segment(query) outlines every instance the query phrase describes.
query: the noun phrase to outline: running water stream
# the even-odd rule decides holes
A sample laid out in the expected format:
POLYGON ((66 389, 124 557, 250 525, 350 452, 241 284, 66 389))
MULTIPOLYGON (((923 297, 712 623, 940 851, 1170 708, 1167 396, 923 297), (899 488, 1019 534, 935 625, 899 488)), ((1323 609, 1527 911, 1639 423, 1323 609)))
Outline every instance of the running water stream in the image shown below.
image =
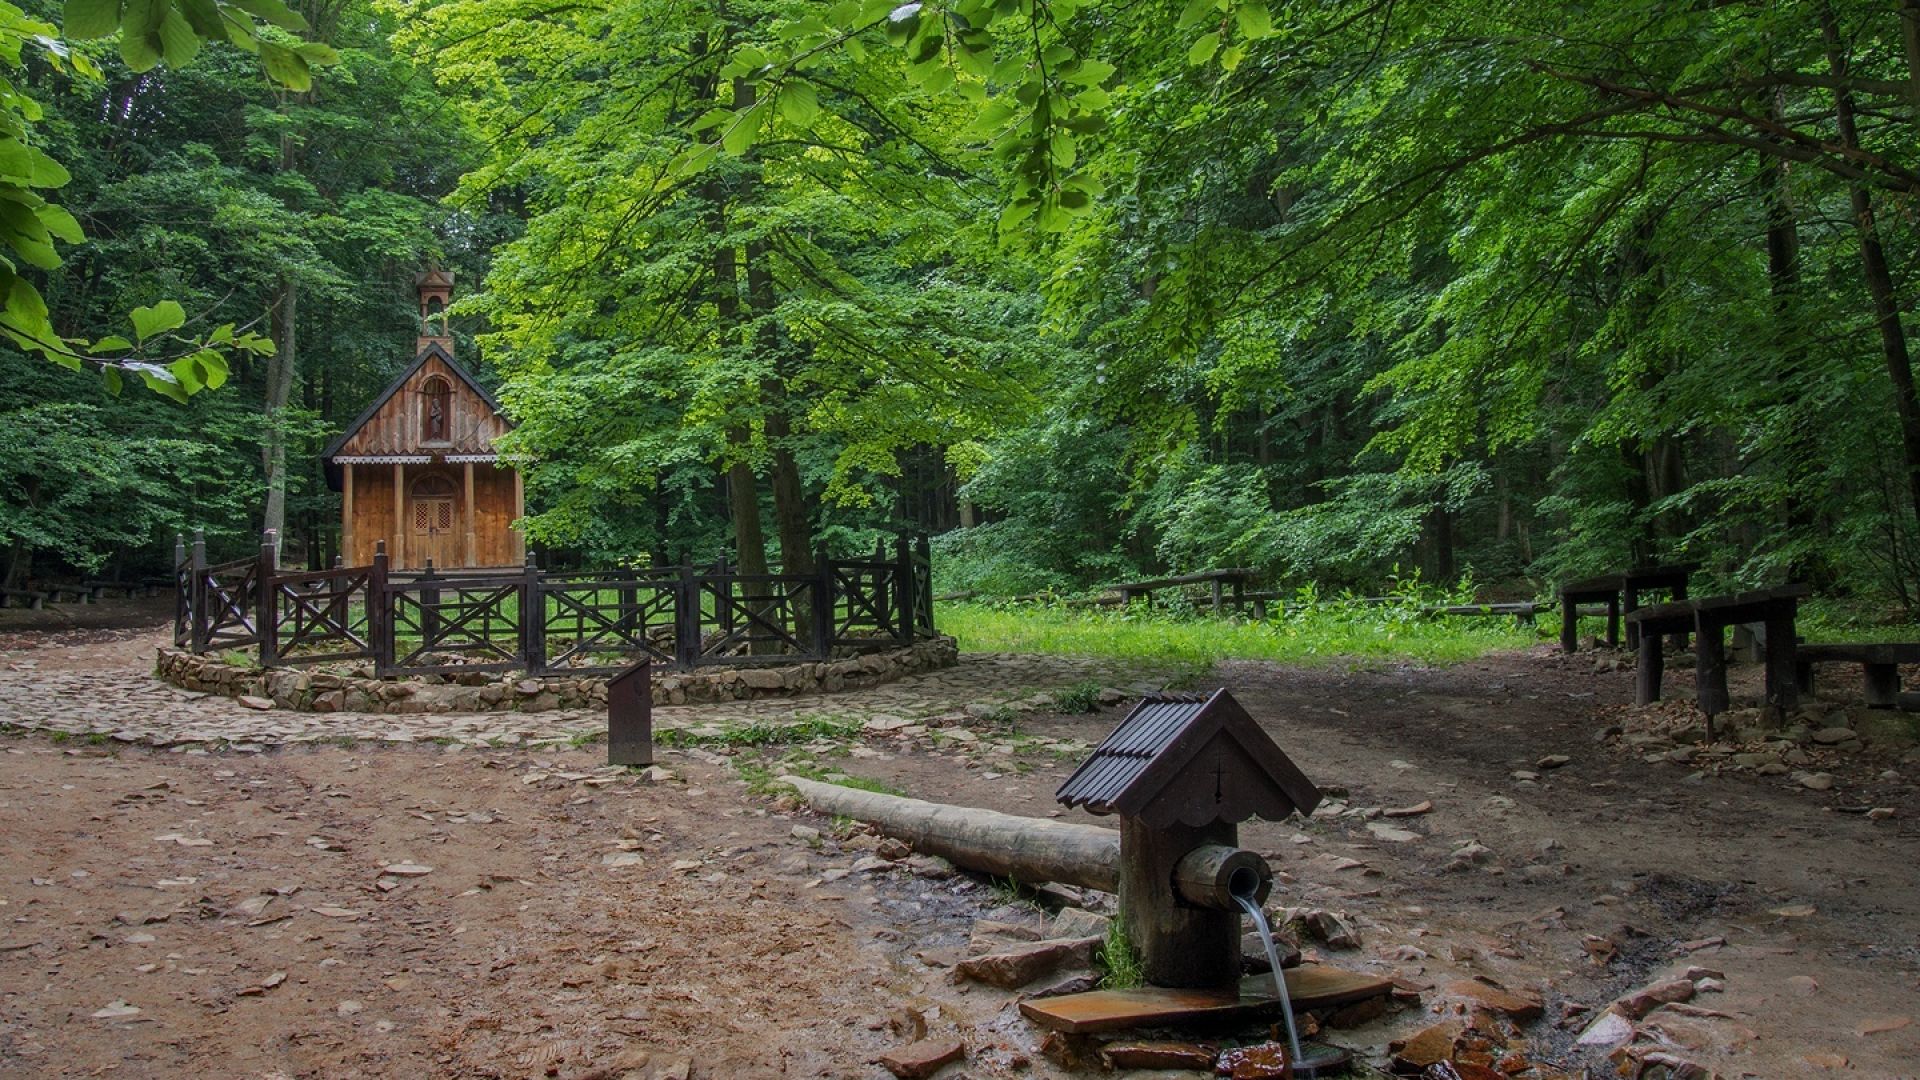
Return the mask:
POLYGON ((1282 967, 1269 924, 1259 903, 1250 896, 1235 892, 1235 900, 1252 918, 1264 945, 1283 1012, 1292 1059, 1297 1068, 1303 1057, 1289 995, 1282 967))

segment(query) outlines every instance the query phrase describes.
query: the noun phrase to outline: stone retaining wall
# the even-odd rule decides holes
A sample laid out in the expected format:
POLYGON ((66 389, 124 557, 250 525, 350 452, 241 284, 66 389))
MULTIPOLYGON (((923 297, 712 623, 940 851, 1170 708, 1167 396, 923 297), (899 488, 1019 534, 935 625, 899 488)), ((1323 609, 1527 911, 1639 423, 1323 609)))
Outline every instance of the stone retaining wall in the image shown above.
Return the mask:
MULTIPOLYGON (((172 647, 159 648, 155 672, 161 679, 187 690, 219 694, 267 707, 323 712, 406 713, 534 712, 606 707, 606 676, 524 678, 485 673, 381 681, 364 665, 345 673, 279 668, 265 671, 172 647)), ((656 705, 677 705, 872 687, 912 674, 955 665, 958 659, 956 642, 947 636, 906 647, 837 660, 759 667, 701 669, 691 672, 657 671, 651 676, 656 705)))

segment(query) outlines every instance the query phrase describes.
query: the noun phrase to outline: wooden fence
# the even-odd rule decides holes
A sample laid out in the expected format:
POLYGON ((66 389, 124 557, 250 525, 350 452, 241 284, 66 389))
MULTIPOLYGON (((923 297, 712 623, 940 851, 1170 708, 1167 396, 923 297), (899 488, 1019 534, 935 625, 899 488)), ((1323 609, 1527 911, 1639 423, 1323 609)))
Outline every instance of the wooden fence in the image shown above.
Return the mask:
POLYGON ((717 665, 760 665, 822 660, 847 653, 903 646, 935 637, 930 561, 926 537, 899 540, 890 554, 883 543, 868 557, 841 559, 819 552, 812 573, 747 575, 719 566, 585 572, 542 572, 530 552, 524 567, 463 571, 393 571, 382 543, 370 566, 282 573, 271 536, 255 558, 209 565, 204 538, 176 541, 174 643, 197 653, 254 648, 263 667, 368 660, 379 677, 437 673, 523 671, 534 675, 606 673, 642 657, 678 671, 717 665))

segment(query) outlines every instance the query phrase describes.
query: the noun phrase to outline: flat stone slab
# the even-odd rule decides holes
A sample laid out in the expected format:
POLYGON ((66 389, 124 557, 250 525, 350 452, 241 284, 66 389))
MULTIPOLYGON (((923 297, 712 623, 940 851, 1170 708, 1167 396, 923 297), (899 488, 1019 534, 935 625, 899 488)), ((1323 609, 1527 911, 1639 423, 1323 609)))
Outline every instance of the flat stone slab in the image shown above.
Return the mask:
MULTIPOLYGON (((1215 1022, 1259 1018, 1277 1014, 1282 1007, 1269 975, 1243 978, 1238 993, 1224 990, 1189 990, 1152 987, 1129 990, 1096 991, 1020 1002, 1021 1013, 1041 1027, 1070 1034, 1102 1032, 1196 1021, 1215 1022)), ((1392 979, 1363 975, 1327 966, 1309 964, 1286 970, 1285 979, 1294 1012, 1341 1005, 1391 994, 1392 979)))

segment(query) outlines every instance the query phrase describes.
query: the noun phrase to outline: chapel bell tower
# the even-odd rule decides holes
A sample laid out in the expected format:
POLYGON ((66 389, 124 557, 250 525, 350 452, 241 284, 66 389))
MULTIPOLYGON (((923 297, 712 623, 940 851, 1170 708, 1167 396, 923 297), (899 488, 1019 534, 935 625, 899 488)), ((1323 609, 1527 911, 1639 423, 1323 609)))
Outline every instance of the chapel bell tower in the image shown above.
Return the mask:
POLYGON ((423 351, 431 344, 438 344, 450 354, 453 350, 453 342, 449 332, 447 310, 453 287, 453 274, 439 269, 432 269, 420 275, 416 282, 417 286, 420 312, 419 335, 416 351, 423 351))

